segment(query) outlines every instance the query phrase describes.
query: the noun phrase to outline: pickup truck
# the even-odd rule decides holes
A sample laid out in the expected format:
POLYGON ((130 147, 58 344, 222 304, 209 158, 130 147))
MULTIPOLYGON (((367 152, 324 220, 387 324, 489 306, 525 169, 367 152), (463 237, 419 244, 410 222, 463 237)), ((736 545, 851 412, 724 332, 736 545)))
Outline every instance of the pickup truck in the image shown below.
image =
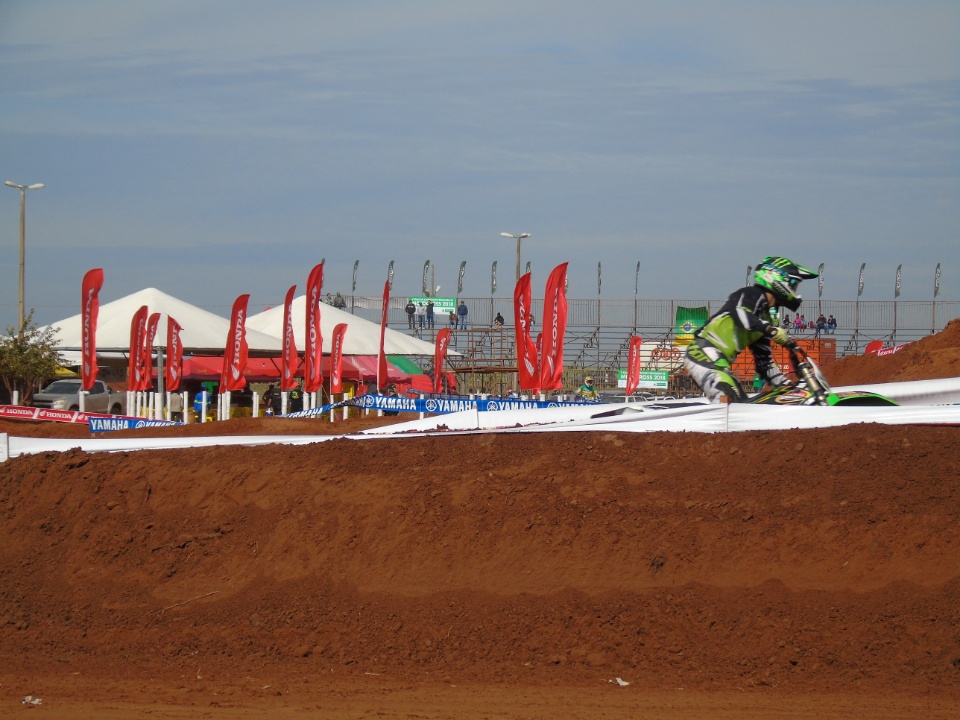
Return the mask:
MULTIPOLYGON (((31 403, 33 407, 48 409, 65 410, 80 410, 80 403, 81 379, 60 379, 51 383, 40 392, 34 394, 31 403)), ((95 381, 91 389, 84 399, 84 408, 85 412, 118 415, 125 414, 126 398, 126 393, 112 389, 102 381, 95 381)))

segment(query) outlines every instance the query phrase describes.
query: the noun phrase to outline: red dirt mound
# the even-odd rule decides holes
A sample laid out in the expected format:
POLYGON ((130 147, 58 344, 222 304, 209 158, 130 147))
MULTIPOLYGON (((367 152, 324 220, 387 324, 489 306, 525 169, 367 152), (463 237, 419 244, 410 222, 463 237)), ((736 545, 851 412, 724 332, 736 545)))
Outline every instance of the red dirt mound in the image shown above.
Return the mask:
POLYGON ((823 368, 824 373, 831 385, 838 386, 960 377, 960 319, 955 319, 941 332, 910 344, 893 354, 884 356, 864 355, 847 357, 823 368))
MULTIPOLYGON (((90 454, 74 451, 16 458, 0 465, 0 716, 10 715, 26 693, 42 697, 51 717, 331 717, 777 717, 789 706, 791 717, 955 717, 960 695, 960 427, 861 427, 712 436, 690 433, 551 433, 391 439, 336 439, 311 445, 90 454)), ((910 365, 923 363, 929 378, 956 363, 957 322, 941 334, 886 358, 858 358, 835 364, 827 376, 837 385, 862 361, 870 382, 909 377, 910 365)), ((252 433, 278 427, 277 420, 204 424, 186 432, 252 433)), ((343 425, 307 420, 289 432, 340 432, 383 419, 343 425)))

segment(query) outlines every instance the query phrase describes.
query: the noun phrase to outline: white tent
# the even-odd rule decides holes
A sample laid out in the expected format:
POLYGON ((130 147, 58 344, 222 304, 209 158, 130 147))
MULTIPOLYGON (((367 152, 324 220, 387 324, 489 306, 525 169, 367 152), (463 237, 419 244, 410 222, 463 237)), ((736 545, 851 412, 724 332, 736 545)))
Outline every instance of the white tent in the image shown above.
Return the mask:
MULTIPOLYGON (((98 353, 129 352, 131 324, 134 315, 140 307, 146 305, 151 315, 158 311, 161 315, 154 344, 159 347, 166 346, 167 316, 173 317, 182 328, 180 337, 185 353, 189 355, 223 355, 230 327, 229 320, 178 299, 153 288, 148 288, 100 306, 97 325, 96 344, 98 353)), ((82 347, 82 315, 78 315, 50 324, 60 342, 58 351, 80 351, 82 347)), ((246 338, 251 355, 280 355, 283 343, 278 336, 257 332, 247 323, 246 338)))
MULTIPOLYGON (((334 326, 345 322, 348 328, 344 337, 343 355, 377 355, 379 351, 380 325, 323 303, 320 309, 321 319, 322 349, 324 353, 330 354, 334 326)), ((433 356, 435 345, 387 327, 385 335, 385 353, 392 355, 416 355, 433 356)), ((283 334, 283 304, 247 318, 246 328, 280 338, 283 334)), ((292 303, 292 321, 297 349, 302 352, 305 344, 306 295, 295 297, 292 303)))

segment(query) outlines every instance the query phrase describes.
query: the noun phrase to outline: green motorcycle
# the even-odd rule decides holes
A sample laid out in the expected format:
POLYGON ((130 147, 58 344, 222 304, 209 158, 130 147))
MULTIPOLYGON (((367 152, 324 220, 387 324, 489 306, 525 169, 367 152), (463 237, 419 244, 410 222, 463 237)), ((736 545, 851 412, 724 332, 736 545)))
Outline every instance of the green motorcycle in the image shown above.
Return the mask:
POLYGON ((834 392, 817 365, 795 341, 791 340, 785 347, 789 354, 792 368, 799 381, 794 385, 775 388, 752 397, 748 402, 752 404, 783 405, 860 406, 896 406, 898 403, 882 395, 866 391, 855 391, 834 392))

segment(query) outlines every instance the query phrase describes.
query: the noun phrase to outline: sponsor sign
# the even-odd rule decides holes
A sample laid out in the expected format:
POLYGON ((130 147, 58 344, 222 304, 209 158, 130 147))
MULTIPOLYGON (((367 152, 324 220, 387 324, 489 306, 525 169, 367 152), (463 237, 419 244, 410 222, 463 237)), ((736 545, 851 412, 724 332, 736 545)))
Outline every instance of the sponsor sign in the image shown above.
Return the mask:
POLYGON ((426 307, 428 302, 433 302, 435 316, 443 315, 447 316, 451 313, 456 311, 457 303, 456 298, 450 297, 433 297, 423 296, 421 297, 411 297, 408 299, 416 305, 421 303, 426 307))
POLYGON ((89 425, 91 433, 109 432, 112 431, 146 427, 160 426, 181 425, 179 422, 151 420, 137 418, 113 416, 91 416, 89 419, 89 425))
MULTIPOLYGON (((663 370, 645 370, 641 369, 639 375, 639 381, 638 388, 647 388, 668 389, 669 371, 663 370)), ((627 373, 627 369, 618 369, 618 388, 626 388, 627 373)))
POLYGON ((668 389, 669 371, 663 370, 645 370, 641 369, 638 388, 647 388, 668 389))

